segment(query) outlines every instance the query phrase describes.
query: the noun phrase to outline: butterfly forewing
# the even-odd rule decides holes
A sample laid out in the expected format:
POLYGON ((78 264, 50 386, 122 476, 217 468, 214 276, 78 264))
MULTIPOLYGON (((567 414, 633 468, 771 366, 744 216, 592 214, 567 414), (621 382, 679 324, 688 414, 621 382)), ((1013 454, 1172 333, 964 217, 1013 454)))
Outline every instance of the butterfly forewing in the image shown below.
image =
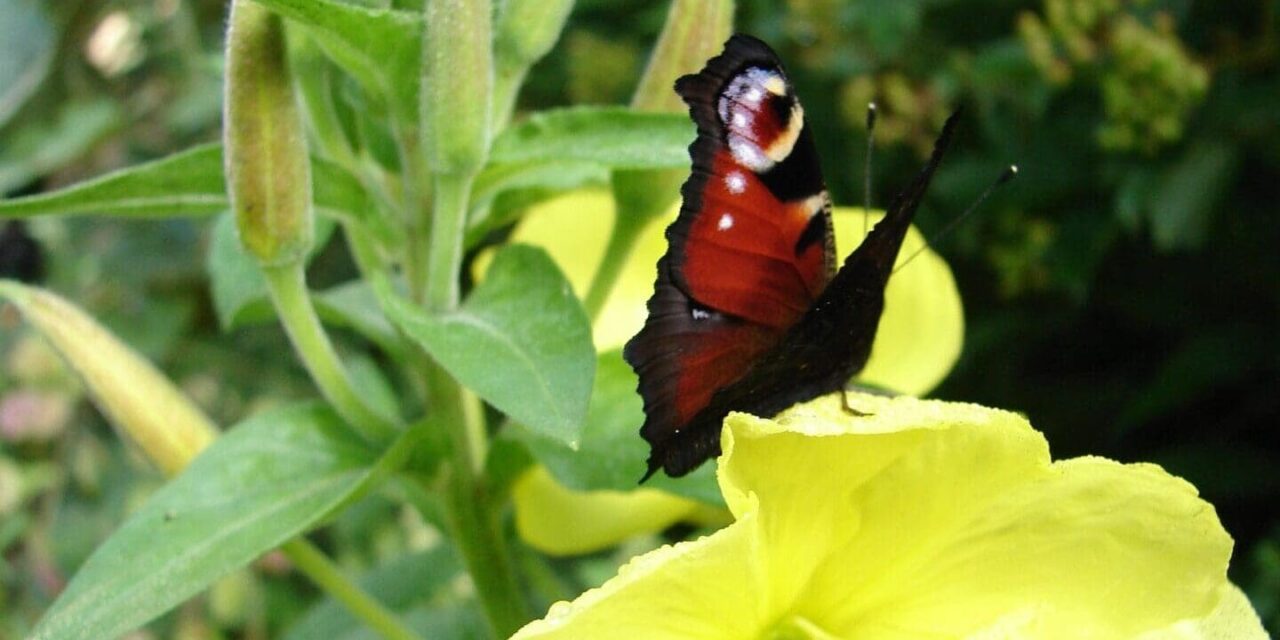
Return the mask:
POLYGON ((829 202, 811 135, 804 122, 804 113, 776 55, 760 41, 741 34, 730 39, 721 55, 711 59, 700 73, 680 78, 675 89, 687 102, 699 133, 690 150, 694 170, 682 189, 683 203, 679 216, 667 231, 670 249, 658 265, 658 275, 645 327, 625 348, 625 357, 638 373, 647 419, 640 433, 651 444, 650 472, 663 465, 665 444, 707 406, 715 392, 740 379, 758 357, 776 345, 812 306, 835 273, 829 202))

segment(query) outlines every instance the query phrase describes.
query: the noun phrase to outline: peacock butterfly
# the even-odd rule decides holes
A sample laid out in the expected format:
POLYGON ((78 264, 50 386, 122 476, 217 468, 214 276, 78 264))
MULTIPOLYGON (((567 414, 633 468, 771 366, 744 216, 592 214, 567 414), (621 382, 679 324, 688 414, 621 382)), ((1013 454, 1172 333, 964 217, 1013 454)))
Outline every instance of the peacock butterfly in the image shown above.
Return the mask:
POLYGON ((697 137, 691 145, 692 173, 681 189, 683 203, 677 219, 667 228, 668 252, 657 262, 657 277, 644 328, 624 346, 624 358, 636 370, 646 418, 640 432, 651 448, 643 483, 659 469, 674 477, 682 476, 719 452, 721 423, 731 410, 769 417, 794 404, 840 389, 866 364, 884 305, 884 289, 913 216, 952 136, 957 116, 947 121, 923 170, 893 201, 883 218, 837 271, 829 198, 804 112, 778 57, 765 43, 747 35, 734 35, 699 73, 681 77, 675 85, 697 126, 697 137))

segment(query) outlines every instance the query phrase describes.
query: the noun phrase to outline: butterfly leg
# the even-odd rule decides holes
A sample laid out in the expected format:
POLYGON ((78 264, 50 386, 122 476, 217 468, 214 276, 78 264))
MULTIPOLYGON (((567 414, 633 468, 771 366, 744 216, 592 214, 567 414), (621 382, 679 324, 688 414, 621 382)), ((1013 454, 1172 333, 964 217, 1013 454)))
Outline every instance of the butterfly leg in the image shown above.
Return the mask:
POLYGON ((857 417, 868 417, 874 415, 873 413, 865 412, 859 410, 849 404, 849 392, 855 392, 886 397, 895 397, 901 394, 883 387, 874 386, 860 383, 849 383, 842 390, 841 396, 843 409, 848 413, 857 417))
POLYGON ((842 406, 844 411, 856 417, 869 417, 873 415, 872 413, 860 411, 849 403, 849 398, 848 389, 841 391, 842 406))

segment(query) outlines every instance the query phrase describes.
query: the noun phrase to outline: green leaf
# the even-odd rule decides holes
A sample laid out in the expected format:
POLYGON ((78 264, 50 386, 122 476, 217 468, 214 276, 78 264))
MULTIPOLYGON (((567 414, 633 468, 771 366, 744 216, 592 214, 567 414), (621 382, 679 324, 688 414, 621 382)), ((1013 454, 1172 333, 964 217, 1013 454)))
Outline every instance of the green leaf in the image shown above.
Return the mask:
POLYGON ((319 315, 325 323, 351 329, 378 345, 384 351, 393 355, 401 355, 403 350, 398 333, 382 312, 376 296, 368 283, 360 280, 355 280, 329 289, 314 296, 314 301, 319 315))
POLYGON ((205 450, 184 472, 152 496, 89 558, 35 629, 32 640, 113 638, 145 623, 202 590, 213 581, 301 533, 357 492, 375 471, 376 458, 331 412, 316 405, 300 405, 260 414, 235 427, 205 450))
POLYGON ((131 217, 168 217, 186 215, 211 215, 228 207, 222 172, 221 145, 202 145, 158 160, 129 167, 52 192, 0 202, 0 215, 24 217, 42 215, 75 214, 89 214, 131 217))
POLYGON ((0 126, 4 125, 38 88, 48 73, 56 52, 57 34, 44 12, 44 3, 37 0, 0 0, 0 126))
POLYGON ((679 114, 643 113, 620 107, 573 107, 537 113, 519 125, 506 129, 494 142, 489 159, 491 164, 549 162, 590 162, 615 169, 642 169, 687 168, 689 164, 688 148, 695 135, 695 128, 687 116, 679 114))
POLYGON ((120 120, 119 108, 109 99, 68 103, 61 107, 50 121, 26 122, 11 135, 0 150, 0 194, 11 191, 64 166, 79 157, 116 127, 120 120))
MULTIPOLYGON (((430 550, 398 557, 384 565, 373 569, 359 579, 358 583, 362 590, 393 611, 402 612, 415 603, 430 600, 434 594, 459 575, 462 566, 449 546, 441 545, 430 550)), ((312 608, 289 629, 283 640, 328 640, 348 637, 362 628, 363 624, 332 598, 328 598, 312 608)))
MULTIPOLYGON (((645 471, 649 445, 638 434, 644 419, 641 399, 636 391, 638 378, 622 358, 620 350, 600 354, 588 414, 578 447, 572 447, 527 429, 513 430, 514 437, 525 442, 534 456, 564 485, 579 490, 603 490, 632 491, 645 471)), ((659 473, 644 485, 713 504, 722 504, 723 500, 715 479, 715 464, 707 463, 687 476, 675 480, 659 473)))
POLYGON ((514 221, 522 211, 522 207, 501 206, 506 202, 516 201, 523 203, 544 199, 558 192, 593 184, 598 185, 608 184, 609 170, 598 164, 586 162, 561 162, 549 161, 491 165, 481 172, 473 184, 471 200, 471 215, 468 221, 466 246, 472 246, 491 231, 514 221), (508 198, 521 193, 536 193, 536 198, 508 198))
MULTIPOLYGON (((532 188, 544 188, 567 190, 590 183, 603 184, 608 180, 609 174, 606 167, 592 162, 576 162, 537 161, 533 162, 491 165, 479 174, 473 184, 470 204, 474 212, 489 206, 497 196, 510 190, 532 188)), ((473 226, 483 221, 477 218, 468 222, 473 226)))
MULTIPOLYGON (((239 326, 267 321, 274 317, 268 295, 267 286, 258 263, 244 250, 239 241, 234 217, 228 213, 218 217, 214 225, 206 266, 210 279, 211 295, 220 326, 226 331, 239 326)), ((312 249, 311 257, 324 247, 335 228, 333 222, 321 217, 316 223, 316 242, 312 249)))
POLYGON ((420 60, 422 21, 418 14, 391 9, 372 9, 333 0, 258 0, 261 4, 304 27, 330 58, 367 87, 393 99, 404 114, 415 114, 417 109, 418 68, 420 60))
POLYGON ((233 215, 227 214, 219 217, 214 225, 207 262, 213 305, 221 327, 225 330, 255 322, 264 322, 272 316, 266 285, 259 266, 240 246, 233 215))
MULTIPOLYGON (((158 160, 129 167, 49 193, 0 201, 0 215, 10 217, 29 217, 45 215, 85 214, 143 218, 150 217, 207 216, 226 210, 229 206, 223 174, 222 145, 208 144, 195 147, 158 160)), ((312 158, 313 196, 317 212, 335 218, 365 221, 375 210, 359 181, 339 166, 324 160, 312 158)))
POLYGON ((577 441, 587 407, 595 365, 589 321, 565 277, 542 249, 512 244, 498 253, 486 276, 458 311, 432 316, 392 292, 386 283, 377 284, 387 315, 461 383, 513 419, 557 442, 571 444, 577 441))

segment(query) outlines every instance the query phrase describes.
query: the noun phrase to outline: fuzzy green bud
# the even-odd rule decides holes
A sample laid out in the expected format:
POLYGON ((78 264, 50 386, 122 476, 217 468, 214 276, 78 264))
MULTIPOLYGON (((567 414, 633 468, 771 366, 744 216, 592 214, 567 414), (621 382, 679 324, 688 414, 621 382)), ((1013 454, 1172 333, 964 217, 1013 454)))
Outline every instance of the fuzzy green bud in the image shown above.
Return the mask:
POLYGON ((433 173, 466 174, 476 171, 483 165, 489 141, 490 109, 493 81, 491 6, 489 0, 427 0, 425 8, 421 103, 421 116, 425 129, 425 148, 433 173))
MULTIPOLYGON (((731 34, 734 9, 733 0, 674 0, 662 31, 633 97, 631 106, 640 111, 684 113, 687 108, 673 89, 674 82, 680 76, 697 71, 708 59, 716 54, 731 34)), ((688 171, 623 171, 613 174, 613 189, 619 208, 619 219, 632 218, 638 223, 662 212, 679 197, 679 185, 687 176, 688 171)))
POLYGON ((492 122, 495 131, 504 127, 511 117, 519 88, 530 66, 547 54, 557 41, 573 5, 573 0, 503 0, 498 7, 495 27, 494 48, 495 77, 493 91, 492 122))
POLYGON ((687 108, 673 89, 674 81, 682 75, 697 72, 709 58, 717 54, 731 34, 735 2, 731 0, 674 0, 661 33, 631 102, 632 107, 642 111, 661 112, 684 112, 687 108))
POLYGON ((276 266, 301 261, 314 241, 310 167, 303 125, 293 96, 280 18, 252 1, 237 0, 232 6, 227 43, 224 129, 225 167, 230 200, 235 213, 240 239, 246 250, 265 266, 276 266))
POLYGON ((527 67, 540 59, 548 53, 557 41, 573 5, 573 0, 506 0, 500 3, 494 41, 495 63, 499 67, 527 67))

